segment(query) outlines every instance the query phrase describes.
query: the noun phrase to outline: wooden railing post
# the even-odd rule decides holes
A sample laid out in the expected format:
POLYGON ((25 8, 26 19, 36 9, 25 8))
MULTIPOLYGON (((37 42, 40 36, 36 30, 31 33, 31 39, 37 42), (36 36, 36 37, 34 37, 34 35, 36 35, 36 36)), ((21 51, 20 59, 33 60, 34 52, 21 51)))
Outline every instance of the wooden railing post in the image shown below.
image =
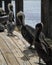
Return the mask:
POLYGON ((5 4, 5 10, 8 15, 8 3, 11 3, 11 0, 4 0, 5 4))

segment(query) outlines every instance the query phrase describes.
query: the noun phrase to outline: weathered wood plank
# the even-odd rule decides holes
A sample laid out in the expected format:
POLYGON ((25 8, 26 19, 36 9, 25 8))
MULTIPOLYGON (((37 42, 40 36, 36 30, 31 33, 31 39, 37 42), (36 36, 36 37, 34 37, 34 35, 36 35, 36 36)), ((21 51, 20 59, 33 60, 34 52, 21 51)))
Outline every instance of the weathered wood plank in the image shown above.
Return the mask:
MULTIPOLYGON (((35 56, 35 53, 32 53, 31 51, 26 48, 26 41, 25 40, 23 40, 22 36, 20 36, 20 34, 17 33, 16 31, 14 34, 16 34, 17 35, 17 37, 19 37, 19 41, 18 38, 13 38, 13 41, 16 43, 17 46, 20 48, 21 51, 25 54, 25 55, 29 60, 32 65, 35 65, 35 62, 37 62, 38 63, 38 56, 35 56), (19 36, 18 35, 19 35, 19 36), (24 42, 24 43, 23 43, 24 42), (25 52, 25 53, 24 52, 25 52)), ((28 44, 28 43, 27 43, 28 44)))
MULTIPOLYGON (((15 31, 14 34, 18 35, 17 36, 16 38, 15 36, 16 40, 19 38, 20 39, 18 44, 21 44, 18 46, 22 46, 20 48, 22 51, 25 50, 23 51, 27 51, 27 54, 25 53, 27 55, 28 55, 29 52, 30 54, 31 55, 32 53, 32 56, 30 56, 29 57, 30 58, 29 62, 30 60, 31 64, 36 64, 34 63, 38 64, 39 60, 39 56, 38 58, 37 54, 35 50, 28 50, 30 49, 26 50, 27 49, 26 46, 27 48, 27 45, 30 45, 26 42, 28 41, 25 41, 21 34, 19 34, 19 33, 15 31), (24 49, 22 50, 23 49, 21 48, 26 48, 26 49, 24 49)), ((43 64, 45 63, 41 60, 43 64)), ((28 57, 28 56, 25 56, 27 57, 28 57)), ((16 43, 17 43, 17 42, 16 41, 16 43)))
MULTIPOLYGON (((0 36, 0 47, 3 54, 8 64, 9 65, 11 65, 8 60, 7 57, 7 55, 5 54, 9 53, 10 53, 10 52, 6 45, 5 44, 5 43, 1 38, 0 36)), ((1 34, 0 33, 0 35, 1 35, 1 34)))
POLYGON ((26 61, 28 61, 33 65, 34 65, 36 61, 38 64, 38 58, 40 57, 37 56, 29 50, 26 48, 25 49, 25 44, 24 46, 20 40, 19 41, 17 41, 13 39, 14 41, 19 47, 24 54, 28 60, 26 61), (18 42, 18 45, 17 43, 18 42))
MULTIPOLYGON (((16 59, 13 54, 9 47, 8 48, 7 43, 9 44, 10 43, 6 42, 7 41, 5 37, 5 35, 4 37, 2 32, 0 35, 0 38, 2 38, 0 41, 1 41, 0 44, 1 49, 4 56, 8 64, 9 65, 19 65, 19 64, 16 60, 16 59)), ((11 45, 11 47, 12 47, 12 46, 11 45)))
POLYGON ((24 64, 29 65, 38 65, 39 58, 36 53, 37 52, 33 53, 35 52, 32 52, 32 50, 30 50, 27 48, 29 45, 27 41, 25 40, 24 39, 21 34, 15 31, 14 30, 14 34, 17 36, 11 37, 12 36, 8 37, 7 34, 7 32, 0 33, 0 39, 1 37, 0 42, 1 40, 0 45, 0 47, 5 58, 8 64, 9 65, 26 65, 24 64), (2 45, 2 43, 3 43, 3 44, 2 45))
MULTIPOLYGON (((13 40, 11 40, 8 36, 7 37, 5 33, 1 34, 3 35, 2 38, 4 35, 5 39, 4 39, 6 43, 11 50, 13 54, 16 58, 16 60, 20 63, 18 64, 23 65, 24 62, 25 61, 20 58, 24 56, 24 54, 22 54, 22 53, 19 49, 14 43, 13 40), (17 52, 16 53, 16 51, 17 51, 17 52)), ((28 61, 27 61, 27 65, 31 65, 32 64, 28 61)), ((26 60, 28 60, 26 59, 28 58, 24 57, 26 60)))
POLYGON ((7 65, 7 64, 4 57, 3 56, 3 55, 0 49, 0 65, 7 65))

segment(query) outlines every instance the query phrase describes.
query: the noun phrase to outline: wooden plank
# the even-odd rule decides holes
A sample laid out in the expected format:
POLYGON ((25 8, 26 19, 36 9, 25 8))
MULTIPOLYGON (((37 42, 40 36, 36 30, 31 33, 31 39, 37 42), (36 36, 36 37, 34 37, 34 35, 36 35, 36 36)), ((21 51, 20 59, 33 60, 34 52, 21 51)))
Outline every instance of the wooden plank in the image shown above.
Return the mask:
MULTIPOLYGON (((1 38, 0 36, 0 47, 4 57, 5 57, 6 61, 8 64, 9 65, 11 65, 8 60, 7 57, 7 55, 5 54, 9 53, 10 53, 10 52, 6 45, 5 44, 5 43, 1 38)), ((1 34, 0 33, 0 35, 1 35, 1 34)))
POLYGON ((5 60, 1 51, 0 49, 0 65, 7 65, 6 61, 5 60))
POLYGON ((29 44, 23 37, 19 32, 14 31, 14 34, 16 34, 16 37, 14 38, 19 39, 27 46, 26 47, 30 46, 29 45, 29 44), (26 43, 24 43, 24 42, 25 42, 26 43))
POLYGON ((2 0, 0 0, 0 7, 2 7, 2 0))
MULTIPOLYGON (((15 37, 15 40, 13 37, 13 40, 16 44, 21 50, 22 52, 27 51, 25 54, 26 57, 31 59, 29 59, 29 60, 32 65, 34 65, 36 61, 38 64, 38 58, 39 57, 35 56, 35 52, 34 54, 29 50, 27 50, 26 46, 26 42, 27 41, 23 40, 22 36, 20 36, 20 34, 16 32, 14 34, 18 35, 16 36, 19 37, 19 41, 18 38, 15 37), (24 42, 24 43, 23 44, 23 42, 24 42)), ((27 42, 27 44, 28 44, 28 43, 27 42)))
MULTIPOLYGON (((21 53, 21 51, 17 48, 17 46, 13 43, 13 41, 8 37, 8 39, 10 41, 12 45, 14 45, 15 47, 19 51, 18 53, 19 53, 19 57, 25 56, 21 53)), ((20 64, 23 65, 23 63, 24 61, 20 64)), ((19 62, 21 61, 18 58, 19 62)), ((28 65, 31 63, 27 62, 28 63, 28 65)), ((25 59, 27 59, 24 57, 25 59)), ((14 47, 13 47, 14 48, 14 47)), ((14 50, 15 50, 15 49, 14 50)), ((16 54, 15 54, 16 55, 16 54)))
MULTIPOLYGON (((30 51, 31 51, 24 47, 26 47, 26 41, 23 39, 23 37, 21 36, 22 35, 16 32, 16 33, 13 33, 17 35, 15 37, 8 37, 8 36, 6 36, 6 33, 2 33, 2 38, 6 38, 4 40, 6 42, 6 44, 10 49, 12 51, 12 53, 15 57, 17 61, 19 62, 20 65, 23 65, 24 63, 28 65, 38 65, 38 64, 35 64, 38 63, 38 57, 37 56, 35 56, 35 54, 30 51), (26 51, 28 52, 26 53, 26 51), (25 53, 24 52, 25 51, 25 53), (30 53, 28 54, 28 53, 30 53), (35 62, 37 62, 35 63, 35 62), (4 37, 3 36, 4 36, 4 37)), ((27 44, 28 45, 28 43, 27 44)))
MULTIPOLYGON (((23 65, 24 64, 24 60, 21 59, 21 57, 23 57, 24 56, 25 60, 27 60, 27 58, 24 56, 24 54, 20 51, 19 48, 14 44, 13 40, 10 39, 10 37, 7 36, 7 37, 5 33, 2 33, 2 35, 3 35, 2 38, 4 38, 5 41, 9 48, 11 49, 12 52, 16 58, 16 59, 19 62, 20 65, 23 65), (4 37, 3 36, 4 36, 4 37)), ((27 61, 27 65, 31 65, 31 63, 29 61, 27 61)))
POLYGON ((8 7, 8 3, 11 3, 11 0, 4 0, 5 11, 8 15, 9 12, 8 7))
MULTIPOLYGON (((28 44, 29 43, 25 41, 21 34, 15 31, 14 30, 14 34, 16 34, 17 38, 16 39, 17 41, 18 36, 20 40, 21 38, 21 44, 19 40, 19 43, 21 47, 19 48, 23 47, 23 45, 25 45, 24 47, 26 47, 26 45, 30 45, 28 44)), ((36 52, 35 51, 35 54, 33 50, 34 56, 31 57, 29 61, 33 64, 35 60, 36 63, 39 63, 39 58, 36 52)), ((41 63, 45 64, 43 60, 41 58, 41 63)), ((33 52, 30 50, 28 50, 28 52, 33 52)), ((16 43, 17 43, 17 42, 16 41, 16 43)))
POLYGON ((26 48, 25 47, 19 39, 19 41, 16 41, 14 38, 13 40, 16 44, 16 45, 20 46, 19 47, 24 54, 27 58, 29 62, 33 65, 36 64, 33 62, 37 62, 38 64, 38 58, 39 57, 35 56, 35 54, 31 52, 31 51, 26 48), (16 43, 18 42, 18 44, 16 43))
MULTIPOLYGON (((2 52, 8 64, 8 65, 19 65, 19 63, 16 61, 16 58, 14 56, 11 50, 9 49, 9 47, 7 46, 7 42, 6 41, 8 41, 5 39, 5 36, 3 36, 3 33, 0 34, 0 40, 1 42, 0 42, 0 48, 1 48, 2 52), (2 38, 2 39, 1 39, 2 38), (6 41, 5 40, 6 40, 6 41)), ((9 43, 8 43, 9 44, 9 43)), ((11 46, 12 47, 12 46, 11 46)))
MULTIPOLYGON (((23 37, 21 36, 22 35, 15 31, 14 34, 16 34, 18 38, 19 37, 19 39, 21 39, 21 40, 19 40, 19 43, 20 45, 19 46, 22 46, 20 47, 21 50, 25 50, 24 47, 26 47, 26 44, 29 44, 23 39, 23 37), (23 49, 22 49, 23 48, 23 49)), ((30 60, 29 61, 32 63, 32 65, 34 65, 36 63, 38 64, 39 62, 38 61, 39 61, 39 57, 37 56, 36 52, 34 53, 34 56, 30 57, 30 60)), ((41 59, 41 63, 45 64, 44 61, 41 59)), ((28 52, 32 54, 32 52, 29 49, 28 52)), ((16 38, 16 41, 17 41, 17 38, 16 38)), ((16 43, 17 44, 17 42, 16 43)), ((13 39, 14 40, 14 39, 13 39)), ((26 54, 27 55, 27 54, 26 54)), ((28 56, 27 57, 28 57, 28 56)))

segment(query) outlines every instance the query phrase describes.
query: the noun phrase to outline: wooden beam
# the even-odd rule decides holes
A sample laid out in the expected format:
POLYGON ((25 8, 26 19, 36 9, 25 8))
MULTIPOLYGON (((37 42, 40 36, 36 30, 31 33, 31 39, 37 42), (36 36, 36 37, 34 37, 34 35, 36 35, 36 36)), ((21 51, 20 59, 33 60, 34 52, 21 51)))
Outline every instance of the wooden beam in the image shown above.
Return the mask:
POLYGON ((19 0, 15 0, 15 7, 16 11, 15 9, 16 13, 17 13, 19 9, 18 6, 19 8, 19 0))
MULTIPOLYGON (((20 11, 18 10, 19 8, 19 3, 18 5, 19 0, 15 0, 15 14, 18 15, 16 14, 20 11)), ((16 25, 18 25, 17 16, 16 17, 16 25)))
POLYGON ((2 7, 2 0, 0 0, 0 7, 2 7))
POLYGON ((19 0, 19 11, 23 11, 23 0, 19 0))
POLYGON ((11 0, 5 0, 5 10, 8 15, 8 3, 11 3, 11 0))
POLYGON ((49 0, 49 18, 48 29, 48 33, 50 34, 48 34, 51 39, 52 39, 52 0, 49 0))
POLYGON ((16 13, 20 11, 20 10, 23 11, 23 0, 15 0, 16 9, 16 13))
MULTIPOLYGON (((16 15, 19 11, 23 11, 23 0, 15 0, 15 4, 16 8, 15 7, 16 11, 15 9, 16 13, 16 15)), ((16 22, 18 26, 18 24, 17 17, 16 18, 16 22)))
POLYGON ((44 26, 44 31, 43 29, 44 34, 48 37, 48 27, 49 23, 48 25, 49 19, 49 0, 41 0, 41 21, 43 22, 44 26))

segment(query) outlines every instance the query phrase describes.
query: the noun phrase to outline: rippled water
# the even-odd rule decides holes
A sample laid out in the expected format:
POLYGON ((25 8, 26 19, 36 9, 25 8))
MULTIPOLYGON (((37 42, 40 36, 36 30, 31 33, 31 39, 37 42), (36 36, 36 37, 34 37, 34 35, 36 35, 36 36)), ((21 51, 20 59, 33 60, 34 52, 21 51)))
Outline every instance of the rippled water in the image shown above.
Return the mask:
POLYGON ((25 24, 27 24, 33 27, 35 27, 36 24, 40 22, 41 22, 41 0, 24 0, 24 7, 25 19, 25 24))
POLYGON ((35 28, 35 25, 40 22, 42 21, 40 20, 36 21, 38 20, 25 20, 25 24, 27 24, 34 28, 35 28))

